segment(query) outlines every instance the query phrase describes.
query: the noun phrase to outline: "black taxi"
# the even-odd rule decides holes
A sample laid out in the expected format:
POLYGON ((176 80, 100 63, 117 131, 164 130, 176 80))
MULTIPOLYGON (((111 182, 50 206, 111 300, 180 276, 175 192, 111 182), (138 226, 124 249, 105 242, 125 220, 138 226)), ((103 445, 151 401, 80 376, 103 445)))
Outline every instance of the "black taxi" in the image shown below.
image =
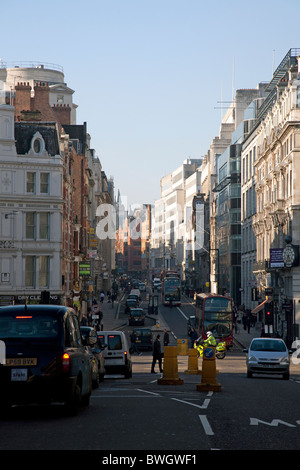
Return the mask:
POLYGON ((0 405, 6 407, 17 404, 62 402, 69 413, 76 414, 80 406, 89 404, 92 387, 92 378, 89 353, 83 343, 81 336, 78 318, 76 312, 71 308, 59 305, 17 305, 0 307, 0 340, 5 350, 5 357, 0 366, 0 405))

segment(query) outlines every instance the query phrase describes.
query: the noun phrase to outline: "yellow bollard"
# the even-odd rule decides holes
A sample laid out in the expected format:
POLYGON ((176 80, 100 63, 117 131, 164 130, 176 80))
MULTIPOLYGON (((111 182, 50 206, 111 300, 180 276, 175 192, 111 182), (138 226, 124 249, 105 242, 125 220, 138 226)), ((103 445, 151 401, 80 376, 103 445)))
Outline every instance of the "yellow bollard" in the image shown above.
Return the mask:
POLYGON ((208 347, 204 348, 203 354, 202 373, 202 377, 201 384, 197 384, 197 391, 221 391, 221 384, 218 383, 216 379, 216 364, 215 351, 215 347, 208 347))
POLYGON ((201 371, 199 371, 198 366, 198 359, 197 350, 195 349, 189 349, 188 352, 188 369, 183 373, 188 374, 201 374, 201 371))
POLYGON ((175 385, 180 385, 185 382, 180 378, 179 379, 178 371, 177 350, 177 346, 168 346, 164 348, 163 376, 163 377, 157 380, 158 384, 175 385))
POLYGON ((188 343, 186 339, 177 339, 177 354, 180 355, 187 355, 188 353, 188 343))

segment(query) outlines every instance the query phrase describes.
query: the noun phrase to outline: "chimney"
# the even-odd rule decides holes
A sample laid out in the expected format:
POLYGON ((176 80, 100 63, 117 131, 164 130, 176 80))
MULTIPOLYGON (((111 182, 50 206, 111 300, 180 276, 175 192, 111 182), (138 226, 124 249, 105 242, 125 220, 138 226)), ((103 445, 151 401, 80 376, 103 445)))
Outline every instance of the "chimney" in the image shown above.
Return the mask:
POLYGON ((18 83, 15 87, 15 97, 13 105, 14 105, 16 118, 19 116, 22 111, 29 111, 31 108, 31 86, 27 83, 18 83))

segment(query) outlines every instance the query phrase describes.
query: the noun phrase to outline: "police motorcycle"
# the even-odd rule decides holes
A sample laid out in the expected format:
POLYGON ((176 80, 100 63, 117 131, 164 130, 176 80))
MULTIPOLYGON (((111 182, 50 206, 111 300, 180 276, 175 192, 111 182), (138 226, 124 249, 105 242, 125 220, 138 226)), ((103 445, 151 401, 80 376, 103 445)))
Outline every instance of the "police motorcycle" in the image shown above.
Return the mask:
MULTIPOLYGON (((203 338, 198 338, 194 343, 194 347, 197 351, 197 353, 198 357, 202 357, 204 348, 213 344, 209 344, 209 342, 203 340, 203 338)), ((215 356, 219 359, 224 359, 226 355, 226 342, 224 341, 220 341, 215 345, 216 349, 215 356)), ((208 338, 211 334, 211 332, 207 332, 208 338)))

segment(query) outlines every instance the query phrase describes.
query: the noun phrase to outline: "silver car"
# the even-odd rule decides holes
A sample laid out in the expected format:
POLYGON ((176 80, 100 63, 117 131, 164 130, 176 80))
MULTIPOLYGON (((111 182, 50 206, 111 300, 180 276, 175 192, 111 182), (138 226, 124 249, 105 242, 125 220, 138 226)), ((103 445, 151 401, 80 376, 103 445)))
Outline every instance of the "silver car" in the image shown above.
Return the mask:
POLYGON ((290 365, 289 352, 283 340, 275 338, 254 338, 251 343, 249 349, 245 349, 244 352, 247 352, 246 365, 247 363, 247 377, 250 378, 254 374, 282 374, 284 379, 289 379, 289 373, 290 365))

